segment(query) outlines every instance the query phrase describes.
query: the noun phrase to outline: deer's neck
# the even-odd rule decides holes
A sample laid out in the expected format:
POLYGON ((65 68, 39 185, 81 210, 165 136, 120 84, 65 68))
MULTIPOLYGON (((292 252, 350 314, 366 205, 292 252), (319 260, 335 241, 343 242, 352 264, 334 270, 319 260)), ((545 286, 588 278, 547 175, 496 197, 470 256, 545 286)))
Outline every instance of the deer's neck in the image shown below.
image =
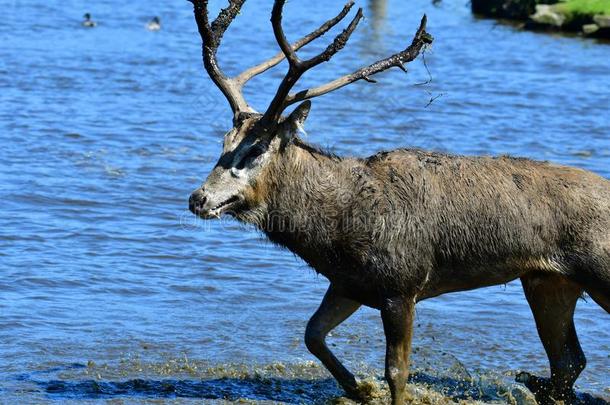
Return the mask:
POLYGON ((280 158, 270 166, 265 178, 263 211, 259 216, 260 221, 258 224, 271 240, 288 248, 308 261, 310 256, 317 256, 321 250, 331 250, 338 235, 337 229, 348 209, 352 197, 351 168, 356 161, 334 157, 321 152, 301 142, 297 142, 288 146, 280 158))

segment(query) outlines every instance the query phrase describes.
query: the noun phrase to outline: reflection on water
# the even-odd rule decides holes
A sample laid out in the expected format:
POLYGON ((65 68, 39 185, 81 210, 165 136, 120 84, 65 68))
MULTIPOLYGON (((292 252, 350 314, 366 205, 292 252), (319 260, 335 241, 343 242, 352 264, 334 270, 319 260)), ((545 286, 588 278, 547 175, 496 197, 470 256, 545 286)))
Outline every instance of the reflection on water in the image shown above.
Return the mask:
MULTIPOLYGON (((225 101, 202 71, 199 40, 188 3, 161 2, 144 10, 134 3, 103 0, 83 11, 76 2, 35 1, 8 3, 0 27, 0 131, 4 141, 0 153, 0 342, 0 402, 31 403, 78 398, 127 398, 129 402, 194 393, 193 402, 214 395, 234 399, 240 396, 262 401, 311 402, 341 393, 301 343, 306 321, 318 304, 328 283, 291 255, 267 243, 257 232, 230 221, 197 222, 187 211, 187 195, 204 179, 221 150, 221 136, 231 120, 225 101), (153 14, 164 20, 163 30, 151 34, 143 26, 153 14), (83 12, 91 11, 99 25, 94 29, 80 29, 83 12), (272 369, 257 380, 255 368, 272 369), (285 372, 272 368, 285 363, 285 372)), ((321 83, 406 47, 423 13, 427 12, 435 46, 425 55, 433 80, 425 86, 415 86, 430 79, 420 60, 410 66, 408 76, 399 71, 381 74, 377 84, 359 83, 315 101, 308 123, 308 140, 344 154, 365 156, 380 150, 409 145, 467 154, 513 154, 579 166, 610 178, 609 104, 610 47, 585 40, 524 32, 472 17, 466 4, 448 1, 434 8, 428 0, 363 2, 368 17, 350 45, 330 63, 304 78, 302 87, 321 83), (429 105, 430 97, 444 94, 429 105)), ((469 385, 454 389, 451 381, 472 382, 485 393, 484 401, 525 394, 509 384, 519 369, 548 374, 546 359, 519 284, 512 284, 440 297, 418 305, 415 335, 414 369, 448 396, 471 395, 469 385)), ((378 383, 383 365, 384 339, 377 311, 362 309, 328 338, 339 356, 363 377, 378 383)), ((235 25, 228 31, 219 58, 231 74, 278 52, 269 24, 269 8, 248 2, 235 25)), ((578 303, 576 322, 588 363, 577 389, 610 398, 610 318, 589 300, 578 303)), ((315 0, 304 11, 298 3, 289 1, 284 22, 291 39, 302 35, 337 11, 327 2, 315 0)), ((245 94, 259 108, 268 104, 284 66, 250 83, 245 94)), ((326 43, 309 46, 303 53, 319 51, 326 43)))
POLYGON ((383 35, 382 29, 383 29, 387 15, 387 0, 368 0, 368 7, 369 13, 367 14, 370 19, 370 25, 375 35, 375 40, 379 39, 379 36, 383 35))

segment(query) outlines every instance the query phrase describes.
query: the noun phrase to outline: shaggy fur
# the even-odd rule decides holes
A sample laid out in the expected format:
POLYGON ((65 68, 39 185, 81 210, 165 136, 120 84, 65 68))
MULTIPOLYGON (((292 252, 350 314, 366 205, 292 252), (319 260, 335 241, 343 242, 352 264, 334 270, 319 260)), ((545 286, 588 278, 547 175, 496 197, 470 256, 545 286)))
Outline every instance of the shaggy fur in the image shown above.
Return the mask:
POLYGON ((366 159, 341 159, 322 152, 298 140, 288 146, 266 169, 254 187, 256 214, 238 215, 241 219, 255 223, 274 242, 291 250, 335 284, 344 286, 349 296, 377 308, 379 299, 391 293, 415 293, 420 300, 448 292, 505 283, 531 272, 550 272, 564 275, 578 283, 609 311, 610 280, 610 181, 583 170, 520 158, 465 157, 407 149, 379 153, 366 159))
POLYGON ((584 170, 520 158, 459 156, 408 149, 380 152, 366 159, 336 157, 311 146, 295 136, 310 107, 306 103, 281 123, 275 133, 259 132, 256 123, 259 117, 249 117, 226 135, 223 154, 202 188, 194 192, 189 203, 193 212, 207 219, 228 213, 243 221, 256 225, 273 242, 291 250, 331 281, 330 287, 319 309, 308 323, 305 339, 308 349, 320 359, 351 397, 362 399, 355 377, 335 358, 324 342, 326 334, 363 305, 380 309, 387 341, 386 374, 394 404, 403 403, 415 302, 445 293, 501 284, 520 278, 551 366, 551 378, 541 378, 522 372, 517 378, 533 391, 540 405, 575 401, 572 386, 586 363, 572 320, 577 299, 585 291, 610 314, 610 181, 584 170))

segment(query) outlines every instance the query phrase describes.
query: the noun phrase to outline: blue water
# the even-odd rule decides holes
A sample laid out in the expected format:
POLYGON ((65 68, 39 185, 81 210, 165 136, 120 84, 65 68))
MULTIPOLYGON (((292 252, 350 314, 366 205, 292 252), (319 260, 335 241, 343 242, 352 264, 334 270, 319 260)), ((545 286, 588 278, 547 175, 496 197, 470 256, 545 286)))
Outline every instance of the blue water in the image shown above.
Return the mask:
MULTIPOLYGON (((256 364, 266 367, 277 362, 308 366, 313 359, 301 342, 305 324, 322 297, 328 283, 291 254, 268 244, 257 232, 229 220, 198 222, 187 210, 187 197, 202 181, 220 154, 222 134, 230 126, 230 110, 201 67, 200 43, 189 2, 131 2, 105 0, 84 6, 80 1, 0 0, 3 15, 0 27, 0 201, 0 403, 32 403, 80 398, 89 388, 69 385, 88 378, 101 382, 164 377, 180 380, 192 364, 208 367, 210 378, 223 376, 219 368, 256 364), (164 28, 155 33, 144 30, 147 19, 159 14, 164 28), (78 21, 87 10, 100 25, 94 29, 83 29, 78 21), (68 385, 54 391, 49 383, 57 379, 68 385), (159 364, 173 364, 161 373, 159 364)), ((610 179, 610 45, 577 38, 533 33, 473 17, 464 1, 444 1, 438 9, 426 1, 360 0, 367 17, 347 48, 330 63, 304 78, 303 87, 325 81, 404 48, 425 11, 436 42, 425 57, 430 74, 420 59, 410 65, 408 76, 397 70, 380 75, 378 84, 360 83, 316 100, 307 124, 308 140, 343 154, 363 156, 385 149, 408 145, 466 154, 512 154, 584 167, 610 179)), ((414 368, 442 370, 458 363, 473 376, 490 374, 507 383, 518 369, 548 374, 546 358, 518 282, 471 292, 447 295, 419 304, 415 340, 414 368)), ((226 36, 219 56, 224 69, 233 74, 278 52, 269 24, 270 7, 250 0, 226 36)), ((577 383, 578 389, 610 400, 610 317, 590 300, 579 302, 575 321, 589 365, 577 383)), ((384 340, 377 312, 363 308, 330 337, 339 356, 360 373, 377 375, 383 364, 384 340)), ((342 3, 289 1, 283 21, 291 39, 304 34, 335 13, 342 3)), ((249 83, 245 97, 260 110, 267 105, 285 69, 284 65, 249 83)), ((156 396, 155 391, 113 391, 105 398, 122 397, 135 401, 156 396)), ((315 383, 297 392, 296 401, 314 397, 315 383)), ((303 51, 305 55, 322 49, 329 37, 303 51)), ((245 398, 285 400, 280 396, 259 397, 247 391, 245 398)), ((218 395, 233 398, 231 384, 218 395)), ((225 2, 211 1, 214 14, 225 2)))

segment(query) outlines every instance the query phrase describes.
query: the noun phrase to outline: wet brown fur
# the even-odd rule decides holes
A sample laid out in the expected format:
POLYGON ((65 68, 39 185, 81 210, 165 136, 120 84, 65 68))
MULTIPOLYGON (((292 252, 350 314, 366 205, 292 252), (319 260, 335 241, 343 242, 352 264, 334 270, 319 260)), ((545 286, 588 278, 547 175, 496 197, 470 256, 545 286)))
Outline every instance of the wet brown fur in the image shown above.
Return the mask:
MULTIPOLYGON (((551 375, 548 379, 521 373, 518 378, 532 390, 541 404, 574 400, 572 385, 586 364, 571 318, 577 299, 585 291, 610 314, 610 181, 585 170, 521 158, 460 156, 409 149, 380 152, 368 158, 341 158, 315 148, 295 136, 283 139, 280 147, 253 183, 243 191, 244 199, 232 214, 240 220, 255 224, 275 243, 289 249, 330 280, 331 285, 320 307, 307 325, 306 346, 321 360, 350 396, 359 398, 356 379, 333 355, 324 342, 325 335, 362 305, 380 309, 387 340, 386 373, 394 405, 404 401, 404 385, 407 377, 414 306, 417 301, 447 293, 506 283, 520 277, 551 365, 551 375)), ((255 128, 250 121, 225 144, 225 153, 238 148, 255 128)), ((213 185, 221 172, 212 173, 205 187, 223 187, 213 185)))
MULTIPOLYGON (((251 208, 242 219, 256 224, 274 242, 289 249, 330 280, 334 300, 345 297, 346 313, 363 304, 383 310, 390 297, 412 297, 416 301, 446 293, 505 283, 520 277, 551 364, 552 373, 550 380, 521 373, 520 378, 536 395, 541 405, 561 400, 567 403, 574 399, 571 388, 586 363, 573 324, 572 317, 577 298, 585 291, 610 314, 610 182, 588 171, 549 163, 509 157, 465 157, 408 149, 380 152, 366 159, 340 158, 322 152, 296 138, 265 170, 253 188, 248 203, 251 208)), ((339 320, 320 322, 313 317, 308 330, 307 345, 328 367, 352 396, 358 395, 351 376, 324 346, 324 336, 339 320)), ((399 402, 401 396, 399 387, 407 372, 394 376, 388 364, 387 377, 399 402)), ((410 335, 403 343, 410 345, 410 335)), ((394 369, 404 370, 405 364, 394 369)))
POLYGON ((401 67, 414 59, 433 38, 425 31, 427 18, 423 17, 411 44, 403 51, 333 81, 290 95, 291 89, 306 71, 329 59, 344 46, 362 17, 362 10, 321 54, 302 61, 295 52, 299 47, 320 36, 346 16, 354 2, 348 2, 341 13, 304 38, 294 48, 288 42, 281 26, 284 0, 275 0, 271 18, 274 34, 290 66, 269 106, 262 116, 254 112, 242 95, 244 82, 276 65, 281 59, 272 59, 230 80, 218 68, 216 52, 225 31, 245 1, 231 0, 210 25, 206 1, 193 1, 196 21, 203 43, 204 67, 232 106, 235 127, 225 137, 224 153, 203 186, 190 195, 189 209, 203 218, 217 218, 229 212, 240 220, 255 224, 274 242, 291 250, 330 280, 330 286, 320 306, 307 325, 305 339, 308 349, 321 361, 351 397, 361 398, 356 379, 325 345, 325 335, 364 304, 380 310, 386 338, 386 375, 394 405, 404 403, 415 302, 445 293, 505 283, 520 277, 552 369, 549 380, 522 373, 517 378, 532 390, 542 405, 558 400, 573 401, 572 385, 585 365, 572 320, 576 299, 585 291, 610 313, 610 182, 587 171, 524 159, 455 156, 410 149, 382 152, 365 159, 343 159, 315 149, 295 136, 309 113, 311 99, 393 67, 401 67), (299 100, 304 100, 285 120, 281 116, 284 109, 299 100))
POLYGON ((390 290, 400 293, 415 291, 420 300, 447 292, 504 283, 533 272, 560 274, 577 282, 601 301, 610 295, 610 186, 608 180, 583 170, 520 158, 464 157, 407 149, 379 153, 366 159, 342 159, 305 146, 299 139, 268 166, 253 189, 250 202, 258 216, 242 218, 254 222, 275 242, 292 250, 333 282, 356 287, 358 298, 366 291, 366 304, 377 307, 376 301, 390 290))

